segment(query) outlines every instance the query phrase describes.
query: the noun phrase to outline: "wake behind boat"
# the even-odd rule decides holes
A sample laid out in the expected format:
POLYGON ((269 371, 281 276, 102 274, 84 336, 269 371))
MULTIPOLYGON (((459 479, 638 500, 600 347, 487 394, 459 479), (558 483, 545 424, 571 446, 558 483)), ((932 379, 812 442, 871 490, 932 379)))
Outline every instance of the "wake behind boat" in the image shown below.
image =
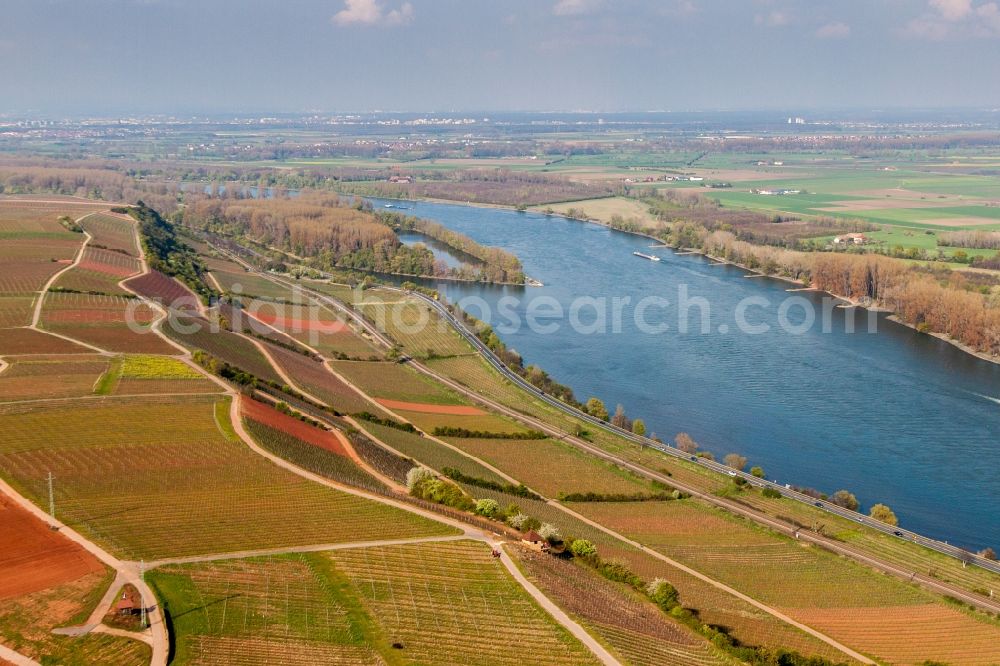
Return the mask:
POLYGON ((661 258, 658 256, 646 254, 642 253, 638 251, 632 252, 636 256, 652 261, 657 262, 661 261, 661 258))

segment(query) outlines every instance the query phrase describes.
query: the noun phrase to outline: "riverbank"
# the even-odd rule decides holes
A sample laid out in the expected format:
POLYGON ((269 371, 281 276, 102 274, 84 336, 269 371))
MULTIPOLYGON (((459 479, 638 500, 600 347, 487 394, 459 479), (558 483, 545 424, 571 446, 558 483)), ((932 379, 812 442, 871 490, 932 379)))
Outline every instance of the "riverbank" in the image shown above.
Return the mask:
MULTIPOLYGON (((799 280, 785 276, 768 273, 711 254, 700 248, 687 248, 671 245, 647 232, 621 229, 599 219, 571 217, 562 213, 537 210, 541 206, 535 206, 533 212, 549 217, 560 217, 578 222, 598 225, 619 232, 651 240, 676 253, 697 254, 716 262, 733 266, 752 274, 785 282, 803 288, 812 288, 799 280)), ((903 320, 891 309, 871 304, 864 304, 856 299, 832 292, 813 288, 814 290, 828 295, 852 307, 861 308, 871 312, 887 314, 889 320, 911 329, 918 333, 929 335, 947 343, 964 352, 981 360, 1000 365, 1000 357, 979 351, 942 333, 934 331, 922 331, 918 327, 903 320)), ((520 212, 516 207, 493 204, 480 204, 472 202, 462 202, 432 198, 396 199, 400 201, 438 203, 448 205, 463 205, 480 208, 505 210, 520 212)))

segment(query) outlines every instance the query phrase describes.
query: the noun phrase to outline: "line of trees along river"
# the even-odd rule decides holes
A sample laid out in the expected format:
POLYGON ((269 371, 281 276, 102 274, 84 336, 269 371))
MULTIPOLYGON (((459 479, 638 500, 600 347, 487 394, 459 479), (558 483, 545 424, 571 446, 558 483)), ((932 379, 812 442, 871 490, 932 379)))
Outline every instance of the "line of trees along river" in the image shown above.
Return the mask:
MULTIPOLYGON (((490 321, 507 345, 572 388, 580 400, 597 395, 610 407, 622 403, 631 417, 644 419, 647 430, 668 439, 684 431, 717 456, 734 451, 765 468, 772 479, 829 492, 849 487, 865 509, 878 501, 891 505, 907 528, 974 549, 996 546, 1000 517, 993 508, 1000 503, 1000 450, 994 445, 1000 433, 1000 366, 978 359, 942 341, 876 315, 877 332, 867 333, 867 311, 835 308, 829 312, 829 332, 823 332, 820 321, 801 335, 787 334, 779 324, 779 306, 788 296, 806 300, 822 312, 822 296, 816 293, 787 293, 790 284, 770 279, 745 279, 743 270, 664 250, 650 250, 648 239, 562 218, 504 210, 415 201, 409 213, 437 221, 482 243, 501 247, 519 256, 527 272, 547 286, 531 289, 448 283, 437 285, 451 301, 474 296, 496 314, 505 295, 519 299, 510 309, 524 324, 530 301, 544 295, 567 308, 579 297, 631 299, 622 307, 621 332, 579 333, 564 318, 552 335, 506 325, 508 317, 490 321), (689 333, 677 331, 677 300, 682 287, 690 298, 704 298, 709 305, 709 332, 701 334, 700 310, 694 308, 689 333), (647 333, 635 324, 635 307, 642 298, 653 294, 670 300, 671 306, 646 310, 648 322, 668 324, 666 333, 647 333), (750 322, 770 326, 766 334, 740 334, 734 320, 738 304, 751 296, 769 303, 748 309, 750 322), (635 251, 660 254, 662 262, 651 262, 632 256, 635 251), (845 331, 853 317, 858 333, 845 331)), ((785 312, 789 324, 805 324, 800 306, 785 312)), ((586 325, 594 318, 585 307, 579 316, 586 325)), ((484 318, 480 306, 469 305, 470 314, 484 318)))

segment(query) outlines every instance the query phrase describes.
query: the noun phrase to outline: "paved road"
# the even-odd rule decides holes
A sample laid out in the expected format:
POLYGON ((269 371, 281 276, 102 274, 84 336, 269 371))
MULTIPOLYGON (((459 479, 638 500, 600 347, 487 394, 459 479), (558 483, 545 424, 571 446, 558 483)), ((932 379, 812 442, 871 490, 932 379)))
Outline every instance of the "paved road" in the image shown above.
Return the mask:
POLYGON ((40 663, 9 648, 8 648, 0 644, 0 660, 4 660, 16 666, 41 666, 40 663))

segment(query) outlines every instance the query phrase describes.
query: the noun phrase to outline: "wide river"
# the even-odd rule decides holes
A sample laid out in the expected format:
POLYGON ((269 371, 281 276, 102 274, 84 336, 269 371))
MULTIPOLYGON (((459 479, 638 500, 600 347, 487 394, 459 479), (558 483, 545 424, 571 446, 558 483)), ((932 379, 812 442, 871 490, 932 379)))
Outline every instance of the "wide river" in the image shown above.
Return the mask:
POLYGON ((743 270, 662 248, 650 249, 651 240, 556 216, 426 202, 409 202, 407 214, 433 219, 486 245, 500 246, 521 258, 527 274, 545 284, 540 288, 507 288, 441 282, 438 286, 451 301, 462 299, 469 311, 480 317, 484 303, 492 313, 491 322, 508 345, 573 389, 580 400, 597 395, 613 410, 618 403, 667 441, 683 430, 719 458, 736 451, 764 468, 769 478, 830 493, 844 487, 855 493, 864 508, 878 501, 892 506, 904 527, 969 548, 1000 547, 1000 367, 967 354, 949 344, 877 316, 877 332, 868 333, 868 312, 827 307, 828 332, 823 330, 823 296, 812 292, 789 293, 790 284, 766 278, 746 278, 743 270), (687 333, 680 331, 681 292, 686 289, 688 299, 705 299, 709 326, 703 331, 700 305, 690 304, 687 333), (607 299, 605 327, 598 324, 594 299, 607 299), (806 332, 806 304, 815 307, 816 321, 806 332), (636 251, 660 256, 658 263, 632 255, 636 251), (614 317, 613 299, 629 299, 614 317), (854 317, 856 333, 847 332, 845 318, 854 317), (767 332, 742 332, 742 328, 769 326, 767 332), (671 305, 648 301, 651 296, 667 299, 671 305), (577 303, 576 326, 568 311, 577 303), (553 313, 557 304, 565 310, 564 317, 553 313))

